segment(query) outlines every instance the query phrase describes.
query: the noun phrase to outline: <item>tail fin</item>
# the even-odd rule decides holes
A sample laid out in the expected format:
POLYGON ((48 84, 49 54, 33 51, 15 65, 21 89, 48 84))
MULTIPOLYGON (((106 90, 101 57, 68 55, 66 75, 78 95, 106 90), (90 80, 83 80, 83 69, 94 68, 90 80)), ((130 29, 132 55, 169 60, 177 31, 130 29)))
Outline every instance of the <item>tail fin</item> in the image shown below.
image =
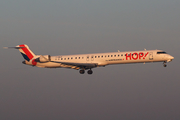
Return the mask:
POLYGON ((35 55, 29 48, 26 44, 21 44, 23 45, 19 45, 15 47, 15 48, 19 49, 20 53, 21 53, 25 60, 29 61, 35 57, 35 55))

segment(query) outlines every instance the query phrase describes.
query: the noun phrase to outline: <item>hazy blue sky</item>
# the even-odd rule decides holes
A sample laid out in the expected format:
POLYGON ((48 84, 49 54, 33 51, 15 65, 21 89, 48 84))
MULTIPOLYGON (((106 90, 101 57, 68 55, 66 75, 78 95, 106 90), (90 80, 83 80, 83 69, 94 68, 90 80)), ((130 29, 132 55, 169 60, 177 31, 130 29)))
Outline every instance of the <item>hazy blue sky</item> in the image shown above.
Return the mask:
POLYGON ((180 46, 180 0, 87 0, 30 0, 0 0, 0 44, 1 49, 0 52, 1 59, 0 70, 0 119, 3 120, 100 120, 180 120, 180 62, 180 46), (164 68, 162 63, 116 65, 93 69, 93 75, 80 75, 79 71, 68 69, 46 69, 27 66, 22 64, 23 59, 18 50, 4 50, 3 46, 14 46, 26 43, 35 54, 46 54, 55 55, 103 52, 113 52, 118 50, 123 51, 149 49, 160 49, 164 50, 176 58, 164 68))

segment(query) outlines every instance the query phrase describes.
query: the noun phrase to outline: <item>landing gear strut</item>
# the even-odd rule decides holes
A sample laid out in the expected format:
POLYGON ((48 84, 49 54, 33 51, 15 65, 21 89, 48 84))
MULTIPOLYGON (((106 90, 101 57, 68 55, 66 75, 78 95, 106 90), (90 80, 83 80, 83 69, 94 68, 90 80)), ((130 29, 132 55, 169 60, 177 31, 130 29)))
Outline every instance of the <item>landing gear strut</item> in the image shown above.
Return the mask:
POLYGON ((164 68, 165 67, 167 67, 166 62, 165 60, 163 63, 164 68))

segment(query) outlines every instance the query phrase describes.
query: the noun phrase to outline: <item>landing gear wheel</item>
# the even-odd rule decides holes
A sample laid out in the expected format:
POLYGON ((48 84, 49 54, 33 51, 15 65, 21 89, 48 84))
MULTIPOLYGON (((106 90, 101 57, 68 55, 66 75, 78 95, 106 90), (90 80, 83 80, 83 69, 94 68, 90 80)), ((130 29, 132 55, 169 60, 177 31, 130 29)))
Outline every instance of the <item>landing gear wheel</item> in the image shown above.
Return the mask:
POLYGON ((87 72, 88 74, 92 74, 94 72, 92 70, 88 70, 87 72))
POLYGON ((165 64, 162 66, 167 67, 167 65, 165 64))
POLYGON ((164 68, 165 67, 167 67, 166 62, 165 60, 163 63, 164 68))
POLYGON ((79 72, 80 74, 84 74, 85 72, 85 70, 80 70, 79 72))

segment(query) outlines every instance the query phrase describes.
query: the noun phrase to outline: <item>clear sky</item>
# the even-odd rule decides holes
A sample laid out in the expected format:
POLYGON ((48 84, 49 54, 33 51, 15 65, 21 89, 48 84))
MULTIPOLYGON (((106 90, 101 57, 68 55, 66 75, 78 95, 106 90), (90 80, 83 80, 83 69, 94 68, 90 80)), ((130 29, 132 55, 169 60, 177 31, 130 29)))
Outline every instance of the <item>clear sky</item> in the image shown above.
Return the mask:
POLYGON ((180 75, 179 71, 180 65, 178 61, 180 61, 180 0, 50 0, 0 0, 0 54, 1 58, 0 71, 0 120, 58 120, 116 120, 120 119, 125 120, 180 120, 180 75), (117 65, 107 66, 104 68, 95 68, 93 75, 80 75, 78 71, 69 69, 46 69, 27 66, 22 64, 23 59, 18 50, 4 50, 3 46, 14 46, 26 43, 35 54, 43 54, 55 55, 108 52, 135 50, 150 49, 160 49, 164 50, 176 58, 164 68, 162 63, 117 65))

